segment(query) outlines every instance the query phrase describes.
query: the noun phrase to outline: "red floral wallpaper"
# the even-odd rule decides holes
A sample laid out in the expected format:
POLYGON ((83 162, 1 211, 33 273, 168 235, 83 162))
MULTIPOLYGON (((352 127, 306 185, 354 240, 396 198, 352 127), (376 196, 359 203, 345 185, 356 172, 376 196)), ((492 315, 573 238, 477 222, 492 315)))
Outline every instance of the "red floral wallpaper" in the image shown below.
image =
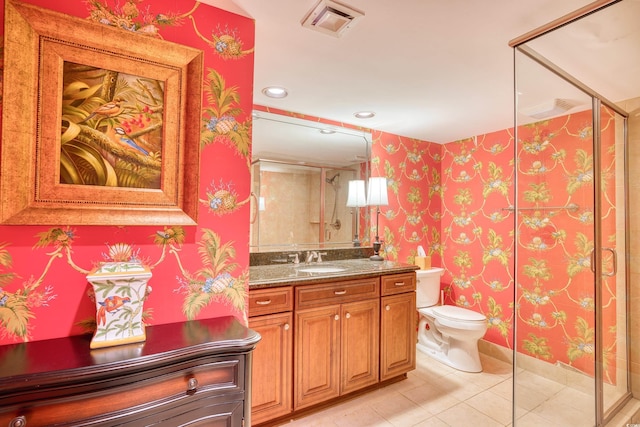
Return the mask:
MULTIPOLYGON (((382 252, 386 258, 412 263, 421 244, 432 258, 432 265, 444 267, 443 286, 446 301, 486 314, 490 326, 484 339, 555 364, 556 360, 592 373, 594 295, 588 259, 592 245, 593 204, 593 154, 591 150, 592 130, 588 113, 580 113, 522 127, 516 143, 512 128, 442 145, 373 130, 371 175, 388 178, 389 205, 381 208, 379 233, 383 241, 382 252), (518 174, 520 206, 531 208, 514 215, 514 172, 518 174), (518 283, 514 283, 514 252, 518 247, 518 283), (574 205, 575 209, 552 210, 540 207, 574 205), (513 328, 516 321, 519 329, 519 342, 513 343, 513 328)), ((145 37, 156 37, 204 50, 205 59, 202 111, 189 115, 201 125, 200 203, 199 224, 193 227, 39 226, 0 226, 0 344, 78 334, 92 328, 95 317, 95 306, 85 276, 100 261, 139 260, 151 267, 153 275, 149 283, 153 290, 145 303, 145 322, 155 324, 232 314, 246 321, 246 295, 248 286, 251 110, 252 106, 254 21, 190 0, 69 0, 52 5, 48 0, 30 0, 34 4, 131 32, 132 42, 144 43, 145 37)), ((602 161, 607 218, 604 223, 604 239, 615 240, 614 152, 605 150, 602 161)), ((615 324, 615 278, 605 279, 604 317, 615 324)), ((606 378, 613 375, 616 331, 606 328, 604 340, 607 351, 606 378)), ((604 144, 613 142, 613 115, 603 114, 604 144)), ((374 220, 368 238, 375 235, 374 220)))
MULTIPOLYGON (((441 155, 442 147, 438 144, 423 141, 378 131, 373 131, 371 177, 387 177, 389 206, 380 206, 379 225, 378 233, 382 242, 381 254, 386 258, 412 264, 417 253, 417 248, 420 244, 432 259, 432 264, 438 267, 441 263, 441 155)), ((370 231, 371 241, 375 240, 375 207, 370 212, 372 218, 370 231)))
POLYGON ((511 305, 513 298, 513 213, 504 209, 513 204, 513 136, 511 130, 505 130, 443 145, 442 159, 442 246, 444 275, 442 280, 445 287, 445 301, 486 314, 489 327, 484 339, 512 348, 512 326, 513 312, 511 305))
MULTIPOLYGON (((594 374, 595 316, 594 275, 591 270, 591 256, 594 246, 594 201, 593 128, 591 124, 591 110, 519 128, 517 155, 518 190, 520 208, 516 230, 518 248, 516 297, 518 334, 517 351, 552 363, 561 362, 591 374, 594 374)), ((614 246, 616 238, 616 187, 615 118, 610 111, 603 109, 601 121, 602 223, 602 235, 604 246, 614 246)), ((602 303, 604 358, 604 380, 615 383, 616 319, 616 276, 603 278, 603 299, 602 303)), ((611 255, 606 253, 603 262, 605 272, 613 269, 611 255)))
MULTIPOLYGON (((0 344, 80 334, 93 328, 95 323, 95 304, 85 276, 98 262, 138 260, 151 267, 153 276, 149 282, 152 291, 145 302, 145 320, 147 324, 162 324, 190 319, 233 315, 246 322, 245 304, 248 284, 248 249, 250 176, 249 172, 253 71, 254 21, 192 0, 67 0, 63 2, 31 0, 32 4, 131 32, 131 43, 142 43, 152 37, 193 47, 204 51, 204 73, 202 111, 189 111, 187 119, 197 121, 201 127, 200 206, 198 225, 191 227, 74 226, 62 223, 55 226, 0 226, 0 344)), ((109 125, 123 128, 132 124, 133 111, 109 117, 109 125)), ((136 131, 144 131, 145 121, 136 121, 136 131)), ((78 126, 90 125, 90 121, 78 119, 78 126)), ((12 143, 3 139, 2 144, 12 143)))
MULTIPOLYGON (((442 224, 441 233, 443 281, 447 302, 472 309, 486 315, 489 327, 484 339, 551 363, 561 362, 593 375, 594 367, 594 279, 590 269, 590 255, 593 248, 593 165, 591 112, 587 111, 519 127, 518 142, 514 142, 513 128, 443 145, 442 158, 442 224), (514 216, 514 166, 518 176, 519 214, 514 216), (518 343, 513 342, 514 324, 518 330, 518 343), (570 209, 549 209, 545 207, 565 206, 570 209), (519 281, 514 283, 514 263, 519 281), (517 244, 517 262, 514 256, 517 244)), ((603 240, 611 245, 615 240, 615 121, 612 114, 605 109, 601 123, 603 190, 603 240)), ((615 382, 616 321, 615 316, 615 276, 605 278, 603 304, 605 363, 604 370, 605 380, 615 382)), ((610 266, 612 259, 605 257, 605 263, 610 266)))
MULTIPOLYGON (((412 263, 417 244, 426 247, 434 265, 446 269, 442 281, 446 303, 459 305, 484 314, 489 322, 486 340, 551 363, 560 362, 593 374, 594 316, 594 288, 588 262, 593 243, 593 167, 591 113, 587 111, 519 127, 519 142, 515 142, 512 128, 442 145, 373 131, 372 176, 388 177, 389 206, 381 208, 380 235, 384 242, 382 250, 386 258, 412 263), (516 217, 513 212, 516 170, 520 189, 519 205, 526 208, 516 217), (577 209, 538 209, 543 206, 573 206, 577 209), (518 343, 513 342, 516 321, 518 329, 518 343), (514 266, 516 245, 520 253, 514 266), (519 281, 514 283, 515 267, 519 281)), ((615 241, 615 184, 614 117, 604 109, 602 123, 602 162, 604 197, 603 239, 610 244, 615 241)), ((614 382, 616 341, 615 322, 615 276, 604 278, 605 380, 614 382)), ((605 257, 605 264, 613 261, 605 257)))

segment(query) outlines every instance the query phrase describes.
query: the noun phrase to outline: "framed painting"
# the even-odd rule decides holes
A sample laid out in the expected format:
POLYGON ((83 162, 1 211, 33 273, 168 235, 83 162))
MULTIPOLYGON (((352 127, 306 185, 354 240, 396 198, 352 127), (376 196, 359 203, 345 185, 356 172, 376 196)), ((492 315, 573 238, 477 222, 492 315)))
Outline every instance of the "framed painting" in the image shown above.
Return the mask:
POLYGON ((6 1, 5 13, 4 83, 0 169, 0 221, 5 224, 192 225, 197 224, 203 51, 125 31, 18 2, 6 1))

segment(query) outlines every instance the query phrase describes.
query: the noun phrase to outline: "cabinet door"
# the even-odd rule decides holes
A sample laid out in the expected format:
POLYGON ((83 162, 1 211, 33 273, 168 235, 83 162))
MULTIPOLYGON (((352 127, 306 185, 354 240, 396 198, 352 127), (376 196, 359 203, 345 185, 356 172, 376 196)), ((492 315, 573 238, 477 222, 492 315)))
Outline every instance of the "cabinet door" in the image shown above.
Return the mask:
POLYGON ((304 408, 339 395, 340 343, 339 337, 340 329, 340 305, 295 311, 295 346, 294 369, 295 380, 294 409, 304 408))
POLYGON ((349 303, 341 305, 341 394, 345 394, 378 382, 379 362, 379 324, 380 310, 379 299, 374 299, 353 303, 349 303))
POLYGON ((259 333, 262 337, 253 353, 252 376, 252 423, 257 424, 290 413, 292 409, 292 359, 293 355, 292 322, 292 312, 249 318, 249 327, 259 333))
POLYGON ((415 291, 381 298, 382 303, 381 312, 381 332, 380 377, 381 381, 403 374, 411 370, 415 369, 417 328, 416 321, 416 308, 415 291))

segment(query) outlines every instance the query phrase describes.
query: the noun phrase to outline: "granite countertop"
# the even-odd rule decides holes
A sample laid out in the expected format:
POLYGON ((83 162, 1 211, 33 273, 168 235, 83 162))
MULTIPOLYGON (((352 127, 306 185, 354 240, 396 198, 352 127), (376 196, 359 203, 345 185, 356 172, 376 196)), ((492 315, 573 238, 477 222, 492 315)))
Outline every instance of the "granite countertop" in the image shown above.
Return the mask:
POLYGON ((319 263, 309 263, 249 266, 249 289, 274 287, 287 285, 310 284, 337 278, 351 279, 358 277, 367 277, 406 272, 417 270, 418 266, 391 261, 372 261, 367 258, 357 259, 326 261, 319 263), (310 272, 306 269, 323 269, 328 271, 310 272), (341 271, 330 271, 333 269, 341 271))

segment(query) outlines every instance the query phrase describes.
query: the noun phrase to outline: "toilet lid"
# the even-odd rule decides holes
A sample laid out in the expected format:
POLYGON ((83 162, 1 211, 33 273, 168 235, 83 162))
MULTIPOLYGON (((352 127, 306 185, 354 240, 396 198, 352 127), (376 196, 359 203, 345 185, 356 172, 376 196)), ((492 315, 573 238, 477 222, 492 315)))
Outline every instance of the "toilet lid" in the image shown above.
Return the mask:
POLYGON ((452 320, 479 321, 486 321, 486 317, 482 314, 468 309, 451 305, 444 305, 432 307, 432 310, 435 315, 452 320))

